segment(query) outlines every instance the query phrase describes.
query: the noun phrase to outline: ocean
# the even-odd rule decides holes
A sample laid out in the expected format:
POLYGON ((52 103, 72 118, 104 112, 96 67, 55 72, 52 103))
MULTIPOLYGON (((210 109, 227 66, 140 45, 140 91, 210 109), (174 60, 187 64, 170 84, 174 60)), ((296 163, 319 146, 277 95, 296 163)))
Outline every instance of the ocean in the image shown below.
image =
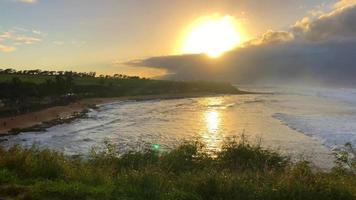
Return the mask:
POLYGON ((77 119, 71 123, 58 125, 50 128, 45 132, 29 132, 11 136, 7 136, 1 144, 8 147, 17 144, 28 147, 34 144, 59 151, 65 154, 85 156, 94 148, 101 150, 105 140, 116 145, 119 153, 125 153, 129 151, 138 151, 153 145, 159 146, 162 151, 167 151, 187 140, 199 140, 205 147, 206 151, 210 152, 219 151, 226 140, 240 138, 242 134, 253 143, 259 143, 265 148, 269 148, 289 156, 294 159, 305 159, 322 168, 331 168, 333 160, 331 151, 342 147, 347 141, 356 146, 356 89, 336 88, 297 88, 242 86, 240 88, 251 91, 267 92, 263 94, 233 95, 223 95, 208 97, 167 100, 132 101, 120 101, 99 105, 97 109, 91 109, 86 118, 77 119))

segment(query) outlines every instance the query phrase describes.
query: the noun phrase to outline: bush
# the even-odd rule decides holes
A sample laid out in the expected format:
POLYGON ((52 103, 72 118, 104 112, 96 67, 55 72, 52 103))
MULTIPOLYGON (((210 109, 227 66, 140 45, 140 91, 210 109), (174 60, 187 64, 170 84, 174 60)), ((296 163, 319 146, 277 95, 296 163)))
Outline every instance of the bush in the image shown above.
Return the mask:
POLYGON ((185 172, 189 171, 192 172, 203 169, 208 166, 210 159, 202 150, 203 145, 198 142, 185 142, 180 146, 166 154, 161 156, 161 160, 160 164, 163 169, 169 171, 167 172, 172 172, 176 173, 185 172))
POLYGON ((226 142, 223 146, 221 152, 218 153, 218 159, 222 168, 227 168, 231 170, 277 170, 284 169, 289 162, 288 158, 280 155, 278 153, 271 151, 262 149, 260 145, 252 145, 247 143, 246 139, 242 136, 242 140, 238 141, 236 139, 226 142))
POLYGON ((321 199, 356 199, 356 175, 349 171, 338 171, 324 172, 311 168, 308 162, 303 161, 295 163, 273 151, 263 149, 259 146, 248 144, 245 140, 226 142, 222 150, 213 157, 209 157, 200 143, 194 142, 187 142, 167 153, 163 153, 153 150, 146 150, 142 152, 132 152, 119 156, 114 146, 107 143, 107 148, 104 152, 94 153, 87 159, 70 158, 56 152, 35 147, 24 149, 18 146, 7 149, 0 148, 0 198, 9 199, 135 199, 173 200, 236 199, 321 199))

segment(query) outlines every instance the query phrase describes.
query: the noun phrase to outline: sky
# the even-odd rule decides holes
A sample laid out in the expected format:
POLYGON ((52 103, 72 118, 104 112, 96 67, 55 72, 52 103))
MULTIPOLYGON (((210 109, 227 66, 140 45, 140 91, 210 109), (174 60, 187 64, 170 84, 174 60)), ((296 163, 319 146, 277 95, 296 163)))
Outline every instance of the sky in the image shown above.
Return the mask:
POLYGON ((209 79, 241 82, 243 78, 237 78, 243 74, 253 79, 261 79, 258 74, 269 72, 273 75, 282 76, 275 72, 289 73, 289 70, 282 71, 280 66, 291 65, 303 69, 303 73, 308 70, 319 73, 308 68, 315 67, 319 70, 324 67, 319 61, 325 60, 319 53, 329 49, 322 56, 338 56, 341 51, 351 52, 352 46, 343 47, 341 43, 349 44, 356 34, 354 0, 189 0, 0 0, 0 68, 33 69, 87 71, 95 71, 101 74, 112 74, 119 73, 152 77, 160 76, 177 79, 209 79), (233 50, 214 60, 201 55, 187 55, 178 48, 187 29, 194 21, 202 17, 211 15, 230 16, 237 21, 244 37, 244 45, 233 50), (268 57, 279 62, 275 63, 265 59, 268 51, 268 57), (212 70, 201 69, 205 66, 211 66, 212 70), (250 72, 240 73, 243 68, 250 72), (267 65, 272 69, 260 68, 267 65), (310 52, 317 54, 310 57, 310 52), (287 56, 294 57, 286 60, 287 56), (255 60, 263 60, 262 63, 255 60), (340 17, 344 12, 348 12, 340 17))

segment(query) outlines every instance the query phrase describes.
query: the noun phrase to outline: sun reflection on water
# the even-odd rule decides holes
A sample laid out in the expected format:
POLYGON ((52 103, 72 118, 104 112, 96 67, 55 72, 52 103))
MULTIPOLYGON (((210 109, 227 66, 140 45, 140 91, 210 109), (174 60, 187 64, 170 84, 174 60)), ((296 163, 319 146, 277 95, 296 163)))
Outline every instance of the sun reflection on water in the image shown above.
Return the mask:
POLYGON ((222 126, 222 111, 221 107, 223 104, 223 102, 221 98, 210 98, 203 102, 207 108, 207 109, 203 114, 202 118, 203 118, 202 137, 208 151, 219 150, 221 146, 223 138, 222 131, 221 132, 222 126))
POLYGON ((205 114, 206 125, 209 133, 216 133, 218 131, 220 123, 220 113, 218 111, 214 110, 210 111, 207 111, 205 114))

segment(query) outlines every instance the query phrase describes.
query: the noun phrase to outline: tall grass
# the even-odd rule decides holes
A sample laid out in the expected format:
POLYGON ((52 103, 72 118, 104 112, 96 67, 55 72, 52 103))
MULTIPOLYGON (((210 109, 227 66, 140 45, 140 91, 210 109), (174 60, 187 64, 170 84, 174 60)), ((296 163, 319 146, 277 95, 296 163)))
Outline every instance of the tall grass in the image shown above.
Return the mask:
POLYGON ((228 199, 356 199, 356 175, 351 171, 344 168, 340 165, 337 170, 325 172, 312 169, 305 160, 294 164, 286 157, 282 156, 277 153, 246 142, 227 141, 220 152, 213 157, 205 153, 201 144, 197 142, 187 142, 167 153, 162 153, 154 149, 148 149, 142 152, 133 152, 118 156, 114 146, 107 143, 107 149, 101 153, 93 151, 88 159, 71 158, 50 150, 42 150, 36 147, 26 149, 16 146, 9 149, 0 149, 0 199, 99 199, 185 199, 215 199, 219 200, 228 199))

